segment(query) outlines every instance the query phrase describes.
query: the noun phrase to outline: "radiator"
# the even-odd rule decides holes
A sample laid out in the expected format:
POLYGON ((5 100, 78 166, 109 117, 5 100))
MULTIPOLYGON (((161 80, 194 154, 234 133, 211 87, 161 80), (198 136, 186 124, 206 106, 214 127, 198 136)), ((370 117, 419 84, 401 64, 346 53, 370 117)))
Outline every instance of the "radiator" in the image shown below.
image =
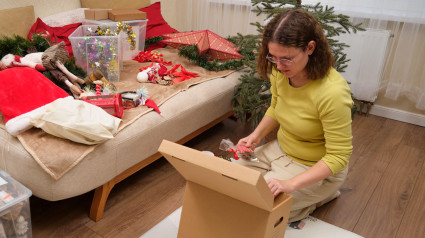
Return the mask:
POLYGON ((376 99, 378 94, 383 73, 384 66, 387 55, 387 47, 390 35, 390 32, 386 30, 366 29, 366 31, 360 31, 354 34, 343 34, 334 38, 342 42, 343 42, 350 46, 344 49, 348 59, 350 59, 345 70, 342 75, 350 84, 351 91, 355 99, 370 102, 374 102, 376 99))

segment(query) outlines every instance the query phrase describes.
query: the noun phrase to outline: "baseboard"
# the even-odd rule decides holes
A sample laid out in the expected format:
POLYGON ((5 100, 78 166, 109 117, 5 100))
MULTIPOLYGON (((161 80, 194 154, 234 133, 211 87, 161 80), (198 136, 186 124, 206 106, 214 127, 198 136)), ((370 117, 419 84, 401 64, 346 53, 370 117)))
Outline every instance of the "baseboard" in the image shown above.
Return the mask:
POLYGON ((425 127, 425 115, 413 113, 401 110, 377 105, 373 105, 370 111, 370 114, 387 118, 404 122, 421 126, 425 127))

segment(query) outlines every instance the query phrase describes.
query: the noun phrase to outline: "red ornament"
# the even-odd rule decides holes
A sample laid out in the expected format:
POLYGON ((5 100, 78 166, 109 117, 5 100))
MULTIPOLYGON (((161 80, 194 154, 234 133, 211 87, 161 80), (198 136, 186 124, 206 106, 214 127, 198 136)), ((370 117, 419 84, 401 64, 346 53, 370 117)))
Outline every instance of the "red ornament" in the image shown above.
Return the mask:
POLYGON ((87 96, 82 100, 89 103, 100 107, 113 116, 120 118, 122 118, 123 114, 123 109, 122 98, 120 93, 116 93, 118 94, 107 95, 93 96, 87 96))
POLYGON ((146 107, 152 108, 160 114, 161 114, 161 113, 158 107, 154 101, 150 99, 148 99, 146 100, 144 105, 148 106, 146 107))
POLYGON ((153 62, 160 63, 166 65, 170 65, 173 63, 170 61, 165 61, 162 56, 164 55, 154 51, 140 51, 137 56, 132 59, 135 60, 141 63, 146 62, 153 62))

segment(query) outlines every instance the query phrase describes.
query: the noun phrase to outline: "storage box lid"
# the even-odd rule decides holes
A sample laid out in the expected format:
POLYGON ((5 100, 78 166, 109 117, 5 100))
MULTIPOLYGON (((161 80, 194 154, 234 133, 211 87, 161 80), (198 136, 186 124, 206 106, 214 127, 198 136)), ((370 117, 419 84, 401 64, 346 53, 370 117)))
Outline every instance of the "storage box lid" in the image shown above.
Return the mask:
POLYGON ((15 180, 8 174, 2 170, 0 170, 0 211, 2 211, 6 210, 16 204, 28 198, 32 195, 32 192, 21 184, 15 180))
POLYGON ((165 140, 163 140, 158 150, 179 172, 186 180, 191 181, 218 192, 268 211, 272 211, 273 207, 274 198, 263 177, 258 171, 249 168, 184 146, 165 140))

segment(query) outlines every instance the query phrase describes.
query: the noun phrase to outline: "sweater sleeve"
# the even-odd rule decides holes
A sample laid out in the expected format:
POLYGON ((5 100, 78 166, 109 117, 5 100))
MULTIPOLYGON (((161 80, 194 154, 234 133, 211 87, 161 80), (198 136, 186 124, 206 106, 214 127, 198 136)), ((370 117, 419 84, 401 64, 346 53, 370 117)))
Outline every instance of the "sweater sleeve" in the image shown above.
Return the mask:
POLYGON ((275 110, 277 99, 277 92, 276 83, 277 71, 274 69, 273 68, 270 78, 271 86, 270 91, 272 96, 271 97, 271 103, 268 109, 265 114, 265 115, 269 116, 275 120, 276 122, 277 120, 275 114, 275 110))
POLYGON ((353 104, 349 87, 342 83, 337 86, 328 87, 325 94, 322 92, 319 97, 318 104, 319 115, 324 131, 326 155, 322 159, 328 166, 334 175, 346 168, 352 153, 352 142, 351 119, 351 108, 353 104))

